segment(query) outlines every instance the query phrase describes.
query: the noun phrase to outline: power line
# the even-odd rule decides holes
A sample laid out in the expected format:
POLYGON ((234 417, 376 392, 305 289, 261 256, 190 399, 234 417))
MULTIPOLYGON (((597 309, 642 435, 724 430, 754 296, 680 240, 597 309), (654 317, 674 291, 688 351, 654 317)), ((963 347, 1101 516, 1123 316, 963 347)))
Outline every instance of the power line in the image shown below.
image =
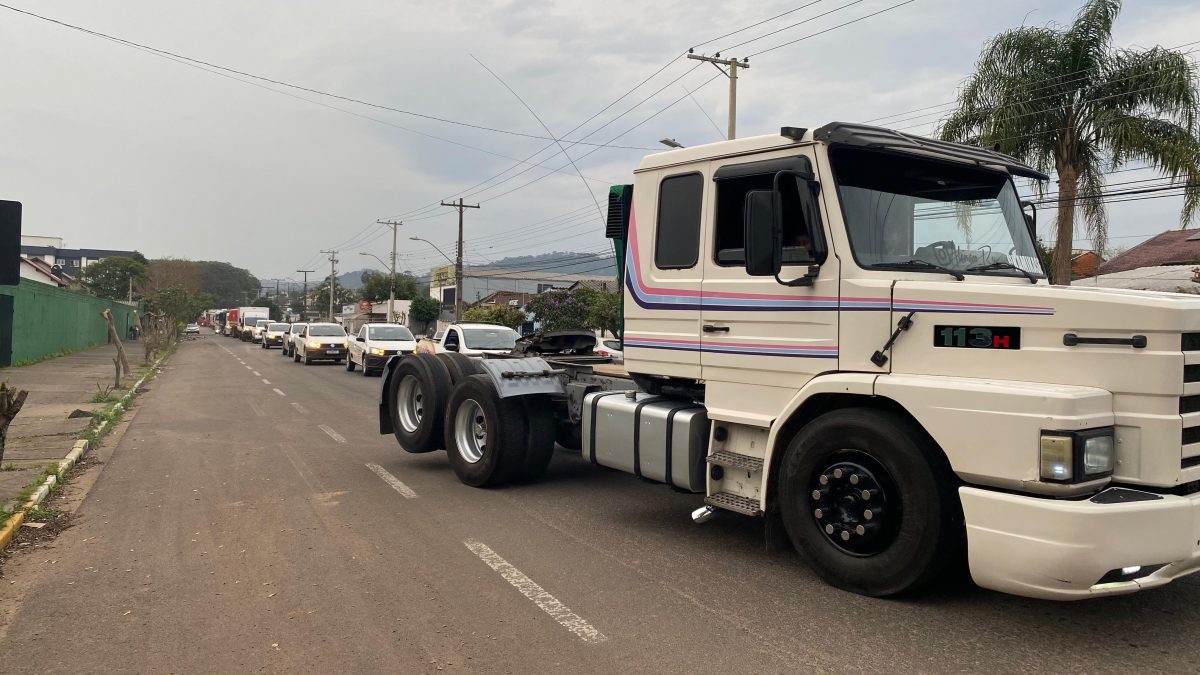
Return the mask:
POLYGON ((809 39, 873 17, 893 10, 916 1, 917 0, 906 0, 877 11, 852 20, 797 39, 774 46, 761 51, 750 54, 748 58, 756 57, 763 54, 804 41, 809 39))

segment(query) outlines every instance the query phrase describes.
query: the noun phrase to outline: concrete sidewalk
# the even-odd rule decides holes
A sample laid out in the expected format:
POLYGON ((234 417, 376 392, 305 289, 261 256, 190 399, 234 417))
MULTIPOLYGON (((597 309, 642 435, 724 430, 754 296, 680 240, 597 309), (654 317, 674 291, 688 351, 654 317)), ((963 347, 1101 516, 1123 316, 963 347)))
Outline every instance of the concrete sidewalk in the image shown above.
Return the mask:
MULTIPOLYGON (((0 472, 0 507, 12 508, 12 502, 21 490, 37 477, 41 467, 61 460, 70 452, 77 437, 91 422, 91 416, 74 411, 93 412, 105 404, 90 402, 102 387, 111 387, 114 383, 116 347, 110 344, 87 350, 23 367, 0 369, 0 381, 7 381, 10 386, 29 391, 27 401, 9 429, 3 463, 5 470, 0 472)), ((140 342, 126 344, 134 374, 122 378, 122 386, 129 386, 137 380, 141 354, 140 342)))

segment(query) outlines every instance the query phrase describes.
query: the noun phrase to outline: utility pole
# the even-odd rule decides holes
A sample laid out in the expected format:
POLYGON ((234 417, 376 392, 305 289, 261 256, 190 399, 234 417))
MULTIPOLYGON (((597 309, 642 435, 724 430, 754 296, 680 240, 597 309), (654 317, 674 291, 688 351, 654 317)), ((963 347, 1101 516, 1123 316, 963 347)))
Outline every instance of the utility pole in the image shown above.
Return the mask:
POLYGON ((331 270, 329 288, 329 321, 334 322, 334 306, 336 290, 336 278, 337 250, 322 250, 321 253, 326 253, 330 254, 328 258, 331 264, 331 270))
POLYGON ((736 109, 737 101, 736 97, 737 87, 738 69, 749 69, 748 58, 744 58, 739 62, 737 58, 720 59, 720 52, 711 57, 693 54, 689 49, 688 59, 710 62, 729 79, 728 124, 728 140, 736 139, 736 109), (725 66, 728 70, 720 67, 725 66))
POLYGON ((456 208, 459 216, 458 223, 458 235, 455 265, 455 283, 456 287, 455 304, 455 322, 460 321, 462 316, 463 295, 463 251, 464 247, 463 226, 463 217, 464 209, 469 208, 479 209, 481 205, 465 205, 461 196, 456 203, 441 202, 441 205, 456 208))
POLYGON ((307 274, 316 271, 314 270, 295 270, 298 272, 303 274, 303 292, 302 296, 303 308, 301 317, 302 321, 307 321, 307 313, 308 309, 307 300, 307 274))
POLYGON ((396 322, 395 307, 396 267, 397 257, 397 235, 398 227, 402 225, 402 221, 381 220, 376 222, 379 224, 391 226, 393 234, 392 241, 392 248, 390 260, 390 288, 388 308, 388 322, 396 322))

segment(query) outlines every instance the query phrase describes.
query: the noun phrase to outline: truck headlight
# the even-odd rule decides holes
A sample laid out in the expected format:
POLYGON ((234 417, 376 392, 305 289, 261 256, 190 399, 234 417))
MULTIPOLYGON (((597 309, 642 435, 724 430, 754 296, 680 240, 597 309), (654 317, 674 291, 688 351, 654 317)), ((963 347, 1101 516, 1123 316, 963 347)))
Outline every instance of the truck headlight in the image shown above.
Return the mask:
POLYGON ((382 356, 385 355, 385 350, 381 348, 370 348, 370 354, 378 356, 382 356))
POLYGON ((1042 480, 1053 482, 1075 482, 1095 479, 1113 474, 1115 462, 1115 450, 1114 431, 1112 426, 1080 431, 1043 431, 1040 444, 1040 475, 1042 480))

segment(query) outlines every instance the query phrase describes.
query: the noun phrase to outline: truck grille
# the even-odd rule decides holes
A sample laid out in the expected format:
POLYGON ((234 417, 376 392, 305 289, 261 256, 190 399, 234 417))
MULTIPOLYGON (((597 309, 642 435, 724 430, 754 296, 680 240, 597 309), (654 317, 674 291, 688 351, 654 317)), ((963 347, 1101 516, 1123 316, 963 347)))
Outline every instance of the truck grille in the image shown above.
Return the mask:
POLYGON ((1184 333, 1181 337, 1181 350, 1185 352, 1194 351, 1200 351, 1200 333, 1184 333))
MULTIPOLYGON (((1190 444, 1200 444, 1200 426, 1182 427, 1181 442, 1183 449, 1183 456, 1181 460, 1181 467, 1185 469, 1200 466, 1200 448, 1195 447, 1189 448, 1190 444)), ((1179 415, 1184 416, 1195 413, 1200 413, 1200 394, 1183 395, 1179 400, 1179 415)), ((1200 351, 1200 333, 1195 332, 1181 334, 1181 350, 1186 353, 1200 351)), ((1188 365, 1184 364, 1183 380, 1185 384, 1200 382, 1200 364, 1188 365)), ((1200 420, 1185 420, 1184 423, 1200 424, 1200 420)))

